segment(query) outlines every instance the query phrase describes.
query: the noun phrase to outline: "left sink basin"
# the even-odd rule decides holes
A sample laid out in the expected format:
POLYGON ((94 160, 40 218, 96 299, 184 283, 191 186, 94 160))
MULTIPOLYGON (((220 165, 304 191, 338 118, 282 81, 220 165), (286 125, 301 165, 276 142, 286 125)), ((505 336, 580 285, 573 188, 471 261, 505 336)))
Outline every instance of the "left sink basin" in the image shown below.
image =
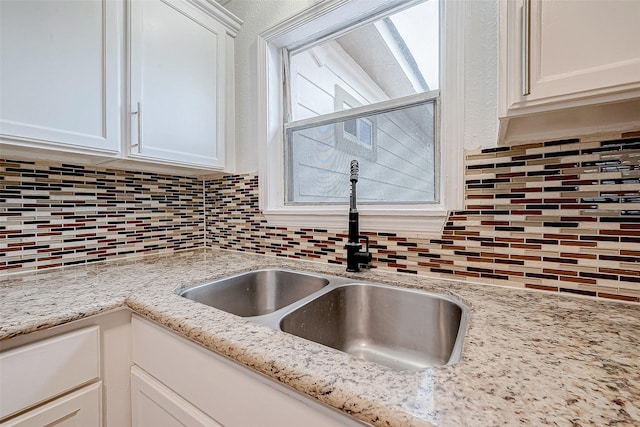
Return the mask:
POLYGON ((268 314, 287 306, 316 292, 329 284, 329 280, 314 275, 279 269, 264 269, 239 274, 198 285, 181 291, 178 295, 242 317, 252 317, 268 314))

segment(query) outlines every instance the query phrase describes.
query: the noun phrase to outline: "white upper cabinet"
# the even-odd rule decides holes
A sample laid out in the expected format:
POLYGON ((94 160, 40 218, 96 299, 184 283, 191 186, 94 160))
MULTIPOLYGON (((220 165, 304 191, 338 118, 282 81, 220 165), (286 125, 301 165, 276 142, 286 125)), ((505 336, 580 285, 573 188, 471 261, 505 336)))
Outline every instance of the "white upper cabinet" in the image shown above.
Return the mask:
POLYGON ((230 75, 225 58, 227 36, 225 26, 189 2, 177 0, 133 0, 130 4, 130 48, 131 82, 130 106, 131 118, 131 156, 216 168, 225 167, 225 133, 228 119, 234 119, 227 111, 224 89, 230 75))
POLYGON ((20 142, 28 146, 47 146, 62 149, 87 149, 107 154, 116 154, 120 148, 119 87, 119 63, 116 2, 109 0, 61 1, 53 0, 1 0, 0 5, 0 50, 2 57, 0 64, 0 137, 20 142))
POLYGON ((573 107, 621 101, 640 97, 640 0, 598 0, 594 1, 574 0, 501 0, 501 30, 500 45, 501 70, 500 117, 507 117, 573 107))
POLYGON ((175 165, 197 170, 231 171, 233 164, 235 121, 233 96, 234 38, 242 22, 212 0, 0 0, 0 50, 2 54, 0 73, 0 155, 111 164, 173 171, 175 165))

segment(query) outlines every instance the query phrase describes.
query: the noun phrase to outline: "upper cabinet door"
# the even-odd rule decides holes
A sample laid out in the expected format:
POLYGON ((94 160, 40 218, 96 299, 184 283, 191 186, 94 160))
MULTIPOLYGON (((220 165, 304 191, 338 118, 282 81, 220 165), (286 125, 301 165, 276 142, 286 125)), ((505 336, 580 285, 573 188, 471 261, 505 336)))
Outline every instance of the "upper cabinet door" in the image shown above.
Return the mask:
POLYGON ((179 0, 132 0, 130 8, 130 35, 131 87, 130 102, 131 124, 131 156, 141 157, 212 168, 223 168, 225 157, 225 28, 217 21, 188 2, 179 0))
POLYGON ((118 76, 119 58, 116 2, 109 0, 64 1, 60 0, 1 0, 0 5, 0 50, 2 57, 0 64, 0 137, 25 145, 96 151, 105 154, 116 154, 120 148, 119 89, 118 76))
POLYGON ((575 0, 502 0, 502 19, 506 19, 506 27, 502 26, 501 40, 502 52, 507 61, 501 78, 507 85, 505 94, 506 111, 518 112, 537 111, 628 99, 640 95, 640 1, 620 0, 593 1, 575 0))

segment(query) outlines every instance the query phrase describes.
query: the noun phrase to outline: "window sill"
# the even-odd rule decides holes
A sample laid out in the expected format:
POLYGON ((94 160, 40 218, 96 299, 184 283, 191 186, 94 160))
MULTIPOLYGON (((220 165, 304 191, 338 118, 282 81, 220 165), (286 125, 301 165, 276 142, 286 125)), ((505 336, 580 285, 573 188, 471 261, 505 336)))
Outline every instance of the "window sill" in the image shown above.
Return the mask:
MULTIPOLYGON (((397 232, 417 234, 441 234, 449 212, 445 210, 406 209, 375 208, 359 207, 360 232, 397 232)), ((302 206, 304 207, 269 209, 262 212, 270 226, 275 226, 331 229, 345 232, 348 228, 348 207, 334 208, 320 208, 316 206, 302 206)))

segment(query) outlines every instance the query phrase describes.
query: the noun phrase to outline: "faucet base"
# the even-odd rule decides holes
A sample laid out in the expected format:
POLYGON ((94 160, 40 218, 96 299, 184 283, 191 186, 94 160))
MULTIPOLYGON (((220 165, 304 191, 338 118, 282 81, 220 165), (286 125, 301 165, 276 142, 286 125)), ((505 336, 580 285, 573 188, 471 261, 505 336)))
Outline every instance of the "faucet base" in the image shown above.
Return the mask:
POLYGON ((345 247, 347 250, 347 267, 346 271, 351 272, 360 272, 360 265, 367 264, 371 262, 372 258, 372 254, 369 252, 361 252, 362 245, 358 243, 348 242, 345 247))

